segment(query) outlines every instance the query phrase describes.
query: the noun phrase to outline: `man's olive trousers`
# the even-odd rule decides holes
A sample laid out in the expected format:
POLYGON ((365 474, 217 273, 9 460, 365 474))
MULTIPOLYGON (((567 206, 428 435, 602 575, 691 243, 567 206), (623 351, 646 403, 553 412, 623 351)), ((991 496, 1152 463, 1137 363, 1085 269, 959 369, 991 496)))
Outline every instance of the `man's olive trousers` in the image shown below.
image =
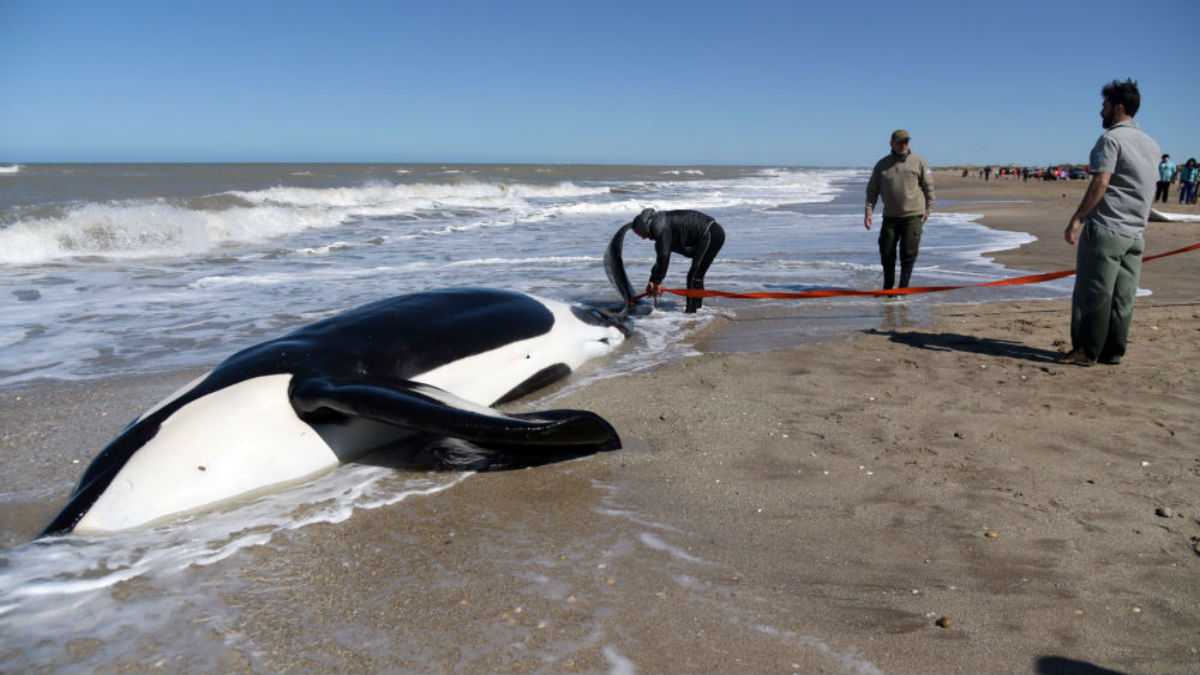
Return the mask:
POLYGON ((1119 361, 1126 351, 1128 333, 1132 318, 1144 246, 1144 238, 1125 236, 1088 222, 1082 229, 1078 244, 1076 265, 1077 273, 1072 299, 1071 336, 1073 349, 1081 349, 1088 359, 1104 362, 1119 361))

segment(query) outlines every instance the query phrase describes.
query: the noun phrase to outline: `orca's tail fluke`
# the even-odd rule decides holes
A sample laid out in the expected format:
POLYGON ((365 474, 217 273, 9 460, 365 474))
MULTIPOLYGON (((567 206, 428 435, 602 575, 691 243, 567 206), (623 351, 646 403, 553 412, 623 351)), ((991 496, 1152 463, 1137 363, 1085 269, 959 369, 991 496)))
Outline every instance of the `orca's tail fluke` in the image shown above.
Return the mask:
POLYGON ((621 227, 613 236, 605 252, 604 263, 606 273, 613 286, 622 297, 623 307, 619 314, 619 318, 624 318, 631 310, 635 294, 628 278, 623 260, 623 244, 626 232, 632 227, 633 222, 621 227))

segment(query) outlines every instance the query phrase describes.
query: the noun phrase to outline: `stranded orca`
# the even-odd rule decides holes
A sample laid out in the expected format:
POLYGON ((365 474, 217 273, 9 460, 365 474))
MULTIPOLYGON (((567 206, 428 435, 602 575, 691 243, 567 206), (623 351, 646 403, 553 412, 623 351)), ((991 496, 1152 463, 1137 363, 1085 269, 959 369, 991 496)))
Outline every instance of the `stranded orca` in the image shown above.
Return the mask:
POLYGON ((586 360, 609 352, 625 338, 625 327, 601 312, 512 292, 487 289, 447 289, 384 299, 301 328, 288 335, 241 351, 132 422, 87 468, 65 507, 42 534, 108 532, 139 526, 227 500, 257 489, 299 479, 384 446, 419 444, 443 467, 481 469, 525 465, 621 447, 616 431, 603 419, 588 411, 560 410, 508 415, 490 407, 513 399, 566 376, 586 360))
POLYGON ((631 311, 634 301, 635 293, 628 278, 623 259, 623 246, 625 235, 632 227, 634 223, 629 223, 618 229, 611 239, 604 256, 604 263, 606 274, 610 282, 622 297, 624 304, 619 316, 623 318, 631 311))

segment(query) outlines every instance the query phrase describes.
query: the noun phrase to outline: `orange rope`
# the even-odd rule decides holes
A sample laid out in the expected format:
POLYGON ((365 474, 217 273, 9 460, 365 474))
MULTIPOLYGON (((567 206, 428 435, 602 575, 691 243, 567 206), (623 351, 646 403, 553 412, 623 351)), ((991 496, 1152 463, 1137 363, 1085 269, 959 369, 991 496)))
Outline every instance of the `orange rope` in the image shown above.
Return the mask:
MULTIPOLYGON (((681 289, 664 289, 664 291, 683 297, 714 297, 760 299, 802 299, 847 296, 889 296, 919 294, 971 288, 1027 285, 1066 277, 1076 274, 1076 269, 1062 271, 1036 274, 971 285, 913 287, 871 291, 829 289, 798 292, 766 292, 734 293, 716 290, 698 289, 687 290, 681 289)), ((1194 250, 1200 249, 1200 242, 1189 246, 1159 254, 1144 257, 1142 261, 1149 261, 1194 250)), ((636 302, 648 294, 643 294, 631 299, 636 302)))

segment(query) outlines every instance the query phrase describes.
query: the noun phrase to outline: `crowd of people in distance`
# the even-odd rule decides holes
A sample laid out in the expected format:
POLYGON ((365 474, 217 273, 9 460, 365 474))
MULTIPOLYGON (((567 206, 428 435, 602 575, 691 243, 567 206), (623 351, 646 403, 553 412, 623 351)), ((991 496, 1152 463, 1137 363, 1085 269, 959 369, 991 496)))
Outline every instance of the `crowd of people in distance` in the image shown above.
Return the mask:
MULTIPOLYGON (((1200 166, 1195 158, 1189 158, 1186 163, 1178 165, 1170 161, 1170 155, 1164 155, 1158 166, 1158 178, 1154 202, 1168 202, 1174 185, 1178 185, 1176 196, 1178 204, 1196 204, 1200 186, 1200 166)), ((1031 179, 1052 181, 1059 180, 1087 180, 1092 176, 1088 165, 1054 165, 1049 167, 1013 166, 970 168, 962 168, 962 177, 969 177, 974 172, 975 176, 985 181, 1019 179, 1026 181, 1031 179)))
POLYGON ((1158 166, 1158 179, 1154 201, 1168 202, 1172 184, 1178 179, 1179 185, 1178 204, 1195 204, 1197 200, 1197 185, 1200 180, 1200 169, 1195 158, 1189 158, 1187 162, 1178 166, 1171 161, 1169 154, 1164 154, 1158 166))
MULTIPOLYGON (((1004 166, 993 169, 990 165, 975 170, 976 176, 986 181, 993 178, 1009 180, 1019 178, 1026 181, 1031 179, 1040 180, 1087 180, 1090 176, 1089 168, 1085 165, 1056 165, 1047 167, 1017 166, 1004 166)), ((969 177, 972 169, 964 168, 962 172, 962 177, 969 177)))

